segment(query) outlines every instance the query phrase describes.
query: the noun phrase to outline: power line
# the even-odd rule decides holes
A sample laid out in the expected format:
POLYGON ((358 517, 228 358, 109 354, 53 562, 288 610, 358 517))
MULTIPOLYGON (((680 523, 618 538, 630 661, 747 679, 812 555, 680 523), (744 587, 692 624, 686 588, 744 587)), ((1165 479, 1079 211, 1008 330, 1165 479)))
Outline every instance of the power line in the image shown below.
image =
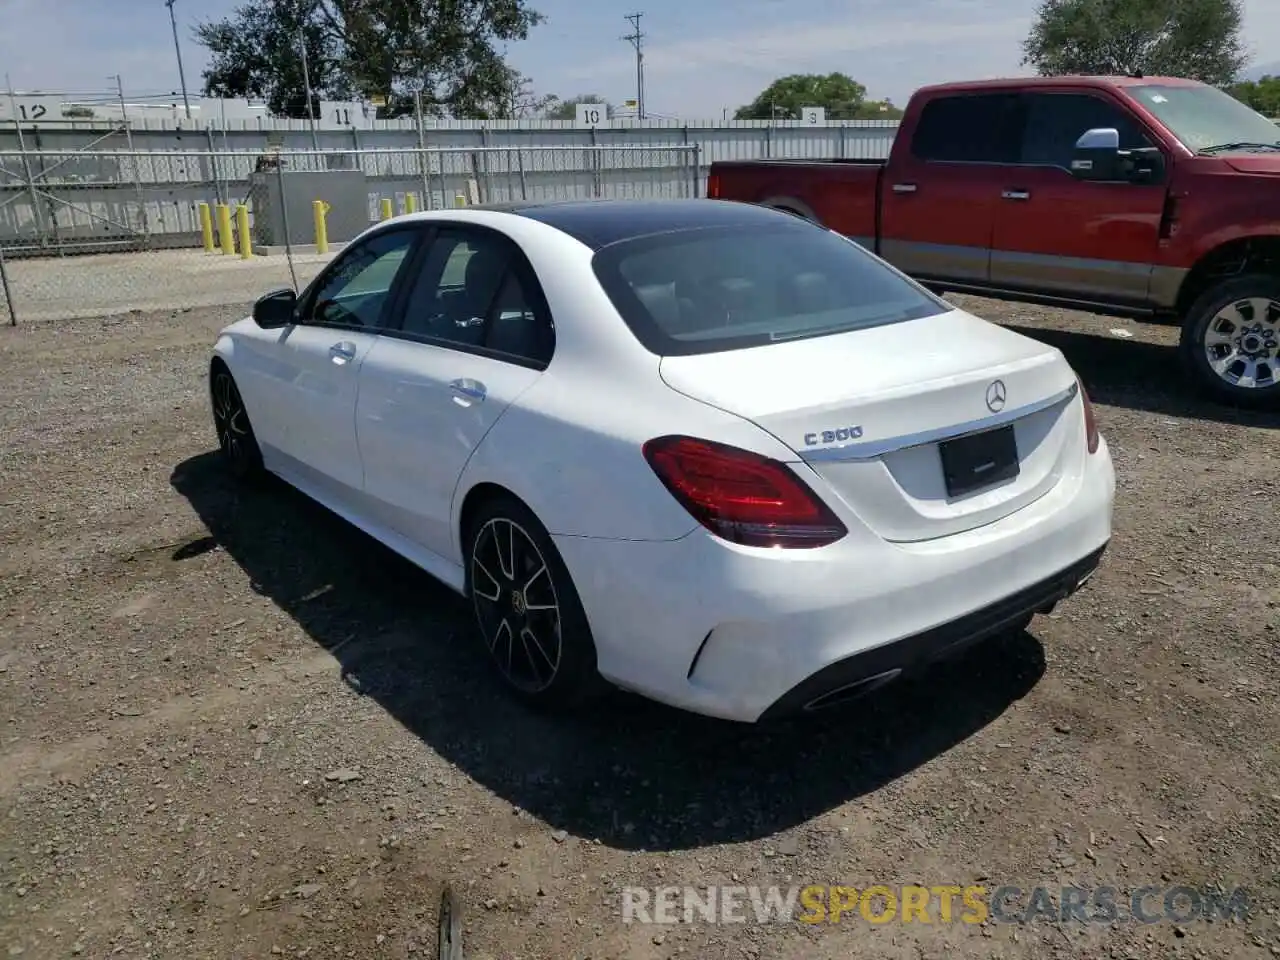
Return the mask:
POLYGON ((624 16, 626 20, 630 21, 633 27, 633 33, 621 38, 633 44, 635 50, 636 60, 636 91, 637 117, 642 120, 645 118, 644 103, 644 92, 643 41, 645 36, 640 27, 640 23, 643 13, 638 12, 624 16))

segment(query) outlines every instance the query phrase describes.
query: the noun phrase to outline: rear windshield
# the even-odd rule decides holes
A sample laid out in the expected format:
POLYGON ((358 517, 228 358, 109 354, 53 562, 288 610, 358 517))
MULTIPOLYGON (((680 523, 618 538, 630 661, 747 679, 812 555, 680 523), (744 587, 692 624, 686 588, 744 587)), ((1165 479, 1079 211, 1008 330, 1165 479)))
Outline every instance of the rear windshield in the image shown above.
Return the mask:
POLYGON ((629 327, 647 349, 660 356, 700 354, 764 345, 775 342, 832 334, 941 314, 951 308, 846 238, 806 221, 779 218, 779 223, 762 228, 713 228, 674 232, 619 242, 601 249, 592 261, 596 275, 629 327))

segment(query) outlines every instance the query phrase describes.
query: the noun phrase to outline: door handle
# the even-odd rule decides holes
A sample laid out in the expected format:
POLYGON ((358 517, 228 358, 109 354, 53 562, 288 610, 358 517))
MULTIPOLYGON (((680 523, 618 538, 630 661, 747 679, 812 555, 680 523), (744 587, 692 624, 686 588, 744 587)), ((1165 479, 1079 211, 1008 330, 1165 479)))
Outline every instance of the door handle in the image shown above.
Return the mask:
POLYGON ((916 183, 896 183, 892 185, 892 191, 896 194, 909 194, 916 193, 918 188, 916 183))
POLYGON ((462 378, 451 381, 449 385, 452 392, 457 396, 478 402, 484 400, 487 394, 487 390, 484 384, 476 380, 468 378, 462 378))
POLYGON ((332 345, 329 349, 329 354, 332 362, 336 365, 343 365, 354 359, 356 352, 356 348, 355 344, 349 341, 342 341, 332 345))
POLYGON ((1002 192, 1002 198, 1008 200, 1026 200, 1030 199, 1030 195, 1029 191, 1023 190, 1006 190, 1002 192))

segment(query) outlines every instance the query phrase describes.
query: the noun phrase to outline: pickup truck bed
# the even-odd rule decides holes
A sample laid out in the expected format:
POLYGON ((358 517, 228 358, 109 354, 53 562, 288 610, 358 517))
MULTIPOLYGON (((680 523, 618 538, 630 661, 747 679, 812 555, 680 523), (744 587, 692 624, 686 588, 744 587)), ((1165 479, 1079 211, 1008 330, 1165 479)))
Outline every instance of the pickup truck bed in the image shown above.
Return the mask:
POLYGON ((775 207, 820 223, 856 240, 873 252, 879 252, 878 244, 881 184, 888 161, 875 159, 771 159, 750 161, 733 161, 713 164, 708 190, 710 196, 720 196, 729 184, 737 200, 744 193, 755 202, 775 207), (798 182, 804 183, 804 190, 795 189, 798 182))

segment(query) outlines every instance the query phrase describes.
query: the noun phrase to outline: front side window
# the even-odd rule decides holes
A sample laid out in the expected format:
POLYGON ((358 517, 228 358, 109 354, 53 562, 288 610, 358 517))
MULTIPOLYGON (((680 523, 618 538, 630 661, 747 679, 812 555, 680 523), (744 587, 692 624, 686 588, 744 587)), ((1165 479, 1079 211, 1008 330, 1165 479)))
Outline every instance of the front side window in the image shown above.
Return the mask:
POLYGON ((592 261, 595 273, 629 328, 647 349, 660 356, 709 353, 854 330, 944 313, 951 308, 846 238, 808 222, 788 219, 764 229, 714 228, 680 231, 619 242, 601 249, 592 261))
POLYGON ((1280 127, 1223 91, 1208 85, 1179 85, 1151 84, 1126 87, 1125 91, 1163 124, 1181 143, 1194 152, 1227 152, 1232 150, 1266 152, 1280 149, 1280 127))
POLYGON ((311 298, 309 321, 315 323, 378 329, 387 326, 390 293, 418 234, 414 231, 402 229, 378 233, 343 253, 332 271, 323 278, 311 298))
POLYGON ((950 162, 997 163, 1016 163, 1018 148, 1019 116, 1019 96, 1011 93, 969 94, 938 97, 927 102, 921 112, 911 144, 912 155, 922 160, 950 162))
POLYGON ((1120 149, 1128 151, 1150 148, 1154 145, 1135 119, 1115 105, 1097 96, 1073 93, 1040 93, 1026 95, 1026 122, 1022 139, 1021 162, 1026 164, 1058 166, 1070 171, 1076 142, 1088 130, 1100 128, 1114 128, 1120 133, 1120 149))

